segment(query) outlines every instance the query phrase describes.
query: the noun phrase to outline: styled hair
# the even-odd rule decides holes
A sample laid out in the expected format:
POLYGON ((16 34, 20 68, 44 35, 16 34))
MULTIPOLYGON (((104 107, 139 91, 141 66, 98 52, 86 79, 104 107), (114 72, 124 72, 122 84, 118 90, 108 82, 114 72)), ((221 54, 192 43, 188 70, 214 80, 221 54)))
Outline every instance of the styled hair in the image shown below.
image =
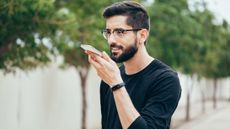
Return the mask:
POLYGON ((127 25, 128 25, 136 29, 145 29, 149 30, 150 24, 150 20, 148 15, 147 12, 143 6, 136 2, 130 1, 125 1, 121 2, 118 2, 111 5, 106 8, 105 9, 103 13, 103 17, 106 19, 111 17, 113 16, 120 15, 127 16, 127 25))

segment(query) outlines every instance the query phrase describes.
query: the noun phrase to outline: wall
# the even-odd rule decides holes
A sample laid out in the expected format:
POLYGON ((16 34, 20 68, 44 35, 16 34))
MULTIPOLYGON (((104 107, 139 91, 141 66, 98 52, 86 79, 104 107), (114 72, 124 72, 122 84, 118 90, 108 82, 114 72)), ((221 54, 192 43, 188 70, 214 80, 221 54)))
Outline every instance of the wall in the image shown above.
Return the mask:
MULTIPOLYGON (((26 73, 21 71, 17 71, 16 74, 11 74, 3 75, 3 73, 0 73, 0 128, 3 129, 80 129, 81 115, 81 99, 80 84, 79 77, 77 72, 74 68, 70 68, 66 70, 60 70, 56 65, 52 65, 48 68, 40 69, 30 72, 26 73)), ((88 129, 92 129, 96 127, 100 128, 100 120, 99 91, 99 87, 100 79, 95 75, 95 71, 91 70, 89 74, 89 80, 87 83, 88 114, 88 129)))

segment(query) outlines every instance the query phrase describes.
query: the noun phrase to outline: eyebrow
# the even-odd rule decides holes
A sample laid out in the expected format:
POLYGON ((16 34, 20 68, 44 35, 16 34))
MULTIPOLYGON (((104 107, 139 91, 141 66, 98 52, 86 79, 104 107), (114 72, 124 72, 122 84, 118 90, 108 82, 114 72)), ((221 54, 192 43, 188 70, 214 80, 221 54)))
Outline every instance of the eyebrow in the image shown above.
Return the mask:
MULTIPOLYGON (((116 28, 112 29, 106 28, 106 30, 117 30, 121 29, 122 30, 126 30, 126 28, 116 28)), ((131 27, 130 29, 132 29, 131 27)))

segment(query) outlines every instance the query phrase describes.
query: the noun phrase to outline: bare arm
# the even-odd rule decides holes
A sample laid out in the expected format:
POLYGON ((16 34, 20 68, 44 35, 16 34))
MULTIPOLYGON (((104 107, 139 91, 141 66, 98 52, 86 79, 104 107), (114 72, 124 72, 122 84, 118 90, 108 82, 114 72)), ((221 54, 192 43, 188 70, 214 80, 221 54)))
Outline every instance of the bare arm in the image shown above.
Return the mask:
POLYGON ((123 129, 127 129, 136 118, 140 116, 140 115, 135 108, 129 96, 129 95, 126 90, 125 87, 123 87, 113 92, 114 97, 116 105, 116 106, 118 113, 123 129))

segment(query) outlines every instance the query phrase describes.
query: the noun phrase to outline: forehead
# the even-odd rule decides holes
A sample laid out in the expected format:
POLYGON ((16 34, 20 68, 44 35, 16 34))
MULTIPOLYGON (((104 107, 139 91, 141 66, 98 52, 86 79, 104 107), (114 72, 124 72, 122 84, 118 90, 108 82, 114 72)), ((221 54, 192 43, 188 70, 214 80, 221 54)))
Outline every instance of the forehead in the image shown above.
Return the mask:
POLYGON ((109 18, 106 19, 106 28, 109 29, 124 28, 131 28, 131 26, 127 25, 127 16, 117 15, 119 16, 113 16, 109 18))

